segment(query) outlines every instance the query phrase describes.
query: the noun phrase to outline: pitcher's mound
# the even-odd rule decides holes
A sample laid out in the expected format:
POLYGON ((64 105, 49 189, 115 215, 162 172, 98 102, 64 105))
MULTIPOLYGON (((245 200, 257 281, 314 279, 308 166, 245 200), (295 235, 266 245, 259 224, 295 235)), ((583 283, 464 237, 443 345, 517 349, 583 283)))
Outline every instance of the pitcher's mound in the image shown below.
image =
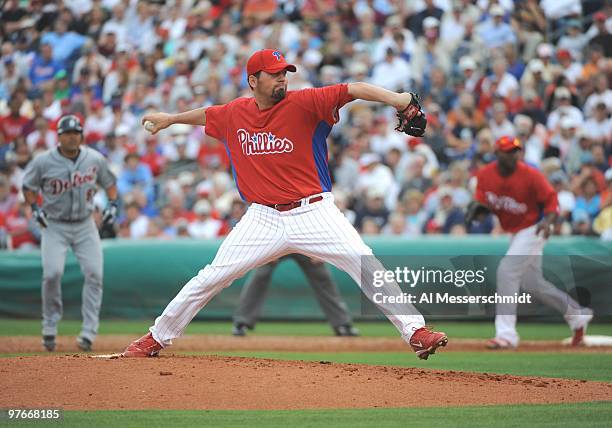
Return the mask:
POLYGON ((262 359, 208 356, 191 357, 167 355, 158 358, 138 359, 119 358, 111 359, 97 359, 82 355, 4 358, 0 371, 3 380, 0 392, 0 407, 84 409, 292 409, 451 406, 463 405, 607 401, 612 395, 612 384, 597 382, 406 368, 320 362, 282 361, 262 359))

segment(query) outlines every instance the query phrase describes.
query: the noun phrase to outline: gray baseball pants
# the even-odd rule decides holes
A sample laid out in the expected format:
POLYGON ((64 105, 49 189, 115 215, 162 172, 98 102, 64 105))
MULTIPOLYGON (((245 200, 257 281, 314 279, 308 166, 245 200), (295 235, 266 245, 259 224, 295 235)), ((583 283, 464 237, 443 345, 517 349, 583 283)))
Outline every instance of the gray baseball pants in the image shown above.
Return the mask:
POLYGON ((309 257, 299 254, 290 254, 277 261, 258 267, 242 289, 238 306, 233 318, 234 323, 242 323, 253 328, 259 317, 272 275, 281 260, 292 257, 298 264, 306 276, 314 292, 320 306, 331 325, 335 327, 353 323, 346 304, 342 298, 337 287, 324 263, 313 263, 309 257))
POLYGON ((70 223, 49 220, 49 226, 42 229, 42 238, 41 247, 43 271, 42 288, 42 335, 57 335, 57 324, 62 317, 63 311, 61 281, 64 271, 67 249, 72 249, 81 267, 81 271, 85 278, 82 294, 82 314, 83 322, 80 336, 93 342, 97 334, 99 323, 99 314, 102 300, 103 270, 103 257, 100 239, 93 217, 89 217, 82 222, 70 223))

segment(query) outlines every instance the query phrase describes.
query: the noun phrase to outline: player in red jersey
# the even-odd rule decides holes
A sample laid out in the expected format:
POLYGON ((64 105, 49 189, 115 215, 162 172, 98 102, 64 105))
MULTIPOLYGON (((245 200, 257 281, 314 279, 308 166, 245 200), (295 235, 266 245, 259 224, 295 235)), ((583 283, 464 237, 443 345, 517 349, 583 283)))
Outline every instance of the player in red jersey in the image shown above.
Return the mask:
MULTIPOLYGON (((558 210, 557 194, 542 173, 521 161, 522 145, 518 139, 505 136, 496 141, 497 161, 485 166, 478 172, 475 199, 469 206, 466 221, 470 223, 490 210, 497 215, 503 229, 512 234, 510 246, 497 271, 497 292, 504 296, 511 296, 518 292, 521 287, 543 302, 553 307, 563 314, 573 332, 572 345, 576 346, 581 344, 586 327, 592 317, 592 310, 582 307, 568 295, 543 278, 541 260, 545 243, 551 232, 558 210)), ((496 307, 496 316, 495 320, 496 336, 488 342, 487 346, 492 349, 518 347, 519 338, 516 328, 516 304, 500 303, 496 307)))
MULTIPOLYGON (((296 72, 296 66, 287 63, 279 50, 265 49, 253 54, 247 62, 248 83, 254 94, 254 98, 239 98, 227 104, 198 109, 178 114, 155 113, 143 116, 143 126, 154 134, 170 125, 179 123, 204 126, 206 134, 222 141, 227 150, 237 187, 243 199, 251 204, 245 215, 225 239, 213 261, 188 282, 156 320, 149 333, 128 346, 123 355, 129 357, 152 357, 182 334, 187 325, 205 304, 224 288, 250 270, 291 253, 298 253, 328 262, 345 271, 357 282, 367 297, 374 302, 373 294, 401 295, 401 290, 394 280, 379 288, 374 286, 370 278, 385 269, 334 203, 328 164, 326 139, 332 127, 339 119, 339 109, 348 102, 358 99, 380 102, 394 107, 402 112, 410 111, 413 101, 411 93, 397 93, 366 83, 339 84, 321 88, 287 91, 287 71, 296 72)), ((425 327, 422 315, 410 304, 385 303, 376 304, 396 327, 404 340, 410 344, 419 358, 426 359, 449 340, 444 333, 434 332, 425 327)))

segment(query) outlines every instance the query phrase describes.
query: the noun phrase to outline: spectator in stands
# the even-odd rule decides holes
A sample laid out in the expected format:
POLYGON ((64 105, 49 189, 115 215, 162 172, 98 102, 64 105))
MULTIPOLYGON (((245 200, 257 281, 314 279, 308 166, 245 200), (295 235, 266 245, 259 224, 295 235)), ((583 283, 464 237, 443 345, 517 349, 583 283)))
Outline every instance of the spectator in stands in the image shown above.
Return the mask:
POLYGON ((498 4, 493 4, 489 10, 489 18, 484 21, 480 26, 479 31, 479 35, 486 45, 487 49, 492 50, 501 47, 506 44, 516 44, 517 39, 513 29, 510 25, 504 22, 505 10, 498 4))
POLYGON ((578 19, 571 19, 566 22, 566 33, 559 39, 558 47, 562 50, 567 50, 573 58, 578 61, 582 60, 584 46, 585 47, 589 41, 587 36, 582 32, 581 24, 578 19))
POLYGON ((597 34, 590 38, 588 43, 590 46, 597 45, 603 48, 603 52, 605 57, 612 57, 612 35, 609 31, 606 24, 607 18, 606 14, 603 12, 598 12, 593 16, 595 26, 597 30, 597 34))
POLYGON ((28 118, 24 117, 20 112, 21 106, 21 101, 14 94, 9 101, 9 107, 10 111, 8 115, 0 118, 0 151, 2 146, 7 145, 15 141, 17 137, 25 135, 25 129, 29 122, 28 118))
POLYGON ((36 129, 27 136, 26 140, 29 151, 32 152, 39 150, 46 150, 55 147, 57 144, 57 134, 49 129, 49 122, 43 117, 37 117, 34 123, 36 129))
POLYGON ((120 194, 123 195, 131 192, 133 189, 138 188, 144 192, 147 198, 147 204, 152 203, 154 199, 153 177, 150 169, 148 165, 141 162, 138 153, 132 152, 125 155, 124 166, 117 180, 117 186, 120 194))
POLYGON ((385 207, 385 197, 386 195, 384 189, 374 184, 365 190, 365 196, 355 211, 355 227, 362 232, 366 234, 365 230, 369 230, 369 234, 377 234, 387 223, 390 214, 389 210, 385 207), (365 225, 367 219, 377 227, 372 229, 372 225, 369 225, 370 229, 365 225))
POLYGON ((210 203, 207 199, 200 199, 195 204, 193 210, 197 218, 193 222, 189 224, 188 229, 190 236, 201 239, 209 239, 218 237, 221 231, 223 224, 223 222, 212 217, 212 207, 210 203))
POLYGON ((571 119, 574 126, 580 126, 583 122, 583 114, 579 109, 571 104, 571 93, 568 88, 561 86, 554 90, 554 98, 556 107, 550 114, 547 121, 547 128, 551 131, 556 131, 559 129, 562 117, 567 117, 571 119))
POLYGON ((58 71, 64 68, 63 63, 59 62, 54 58, 52 45, 48 42, 45 42, 40 44, 39 52, 33 59, 29 74, 29 79, 34 87, 39 88, 47 82, 51 81, 58 71))
POLYGON ((604 73, 596 75, 595 79, 594 90, 586 99, 584 106, 584 113, 587 118, 593 117, 595 111, 595 106, 600 103, 604 103, 606 105, 608 112, 612 112, 612 90, 608 86, 608 78, 604 73))

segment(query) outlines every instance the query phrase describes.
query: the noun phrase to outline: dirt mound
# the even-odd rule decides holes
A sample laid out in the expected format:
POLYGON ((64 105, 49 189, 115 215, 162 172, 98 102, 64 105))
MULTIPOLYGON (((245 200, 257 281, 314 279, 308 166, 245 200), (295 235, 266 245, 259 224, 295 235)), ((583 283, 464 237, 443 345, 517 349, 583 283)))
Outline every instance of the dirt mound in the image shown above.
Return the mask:
POLYGON ((15 407, 45 407, 72 410, 119 409, 284 409, 458 406, 463 405, 576 402, 609 400, 612 395, 612 384, 571 380, 461 372, 320 362, 281 361, 262 359, 211 356, 193 357, 167 355, 148 359, 97 359, 82 355, 68 356, 20 357, 3 359, 1 369, 0 408, 15 407))
MULTIPOLYGON (((399 338, 377 338, 367 337, 347 338, 333 337, 259 336, 237 337, 226 335, 193 335, 177 339, 171 349, 172 352, 189 351, 279 351, 312 352, 382 352, 386 351, 411 352, 410 348, 399 338)), ((523 341, 518 349, 508 352, 537 351, 573 352, 612 352, 612 347, 580 348, 573 348, 563 345, 558 341, 523 341)), ((39 337, 29 336, 14 336, 12 337, 3 337, 0 343, 0 353, 15 353, 38 352, 43 351, 39 337)), ((94 351, 101 353, 121 352, 137 336, 119 335, 104 335, 98 337, 94 345, 94 351)), ((451 339, 448 346, 442 352, 465 351, 485 351, 485 342, 481 340, 451 339)), ((57 352, 74 352, 78 351, 74 337, 58 337, 57 352)))

